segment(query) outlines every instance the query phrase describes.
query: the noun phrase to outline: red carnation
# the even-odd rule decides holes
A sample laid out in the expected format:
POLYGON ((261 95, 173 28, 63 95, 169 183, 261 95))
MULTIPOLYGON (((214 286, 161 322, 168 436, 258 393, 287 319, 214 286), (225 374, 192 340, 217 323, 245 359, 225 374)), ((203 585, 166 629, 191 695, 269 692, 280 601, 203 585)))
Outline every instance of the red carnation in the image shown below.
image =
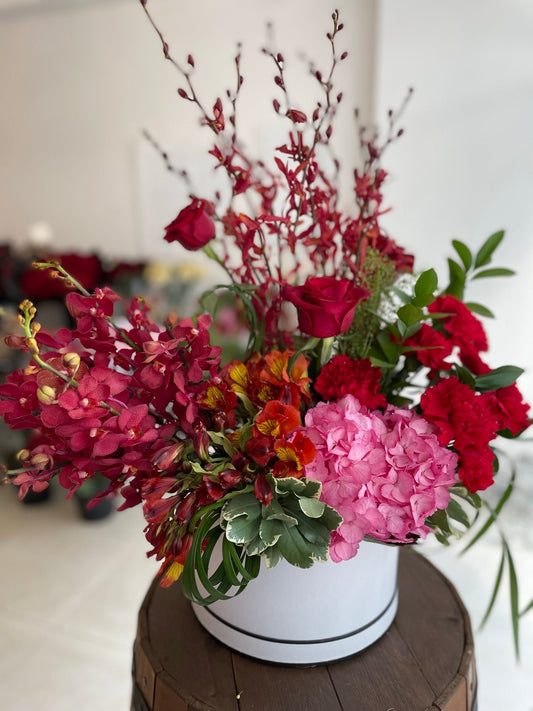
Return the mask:
POLYGON ((495 418, 497 423, 498 431, 509 430, 515 437, 530 426, 530 420, 528 416, 529 405, 523 401, 522 395, 516 385, 512 384, 513 385, 484 394, 487 400, 492 414, 495 418))
POLYGON ((414 349, 416 357, 421 364, 433 370, 449 370, 453 364, 444 359, 452 354, 453 347, 452 343, 426 323, 422 325, 418 332, 413 336, 405 341, 404 345, 414 349))
POLYGON ((435 385, 425 391, 421 398, 421 406, 425 419, 436 425, 440 431, 439 440, 443 447, 454 441, 454 448, 459 451, 468 446, 486 445, 489 441, 495 437, 498 428, 485 395, 475 393, 469 386, 461 382, 455 375, 441 380, 435 385))
POLYGON ((371 365, 370 359, 355 360, 345 355, 337 355, 323 367, 315 382, 314 388, 326 400, 336 400, 350 394, 357 398, 361 404, 371 409, 379 407, 386 407, 387 403, 385 395, 379 392, 380 382, 382 375, 381 369, 371 365))
POLYGON ((484 352, 488 350, 488 341, 482 324, 472 313, 463 302, 450 295, 446 295, 437 298, 428 308, 429 313, 447 313, 451 315, 439 321, 444 327, 447 336, 453 346, 458 346, 462 362, 477 375, 483 372, 484 365, 479 356, 479 352, 484 352))
POLYGON ((490 448, 486 447, 478 450, 472 456, 466 455, 460 455, 458 473, 462 483, 466 486, 469 491, 474 492, 487 489, 494 483, 493 474, 493 468, 494 454, 490 448))
POLYGON ((425 419, 437 426, 439 442, 444 446, 451 444, 458 453, 461 466, 459 474, 463 482, 472 492, 486 488, 492 483, 492 467, 488 468, 488 461, 492 462, 493 456, 488 444, 496 435, 499 428, 490 407, 490 403, 485 394, 477 394, 467 385, 462 383, 455 375, 441 380, 422 395, 420 404, 425 419), (480 462, 479 472, 474 476, 472 472, 473 463, 478 458, 480 462))
POLYGON ((206 245, 209 241, 215 237, 216 231, 215 224, 209 215, 213 213, 213 207, 208 201, 195 198, 188 206, 181 210, 177 217, 165 228, 165 240, 170 243, 177 241, 184 247, 189 250, 194 251, 199 249, 206 245))

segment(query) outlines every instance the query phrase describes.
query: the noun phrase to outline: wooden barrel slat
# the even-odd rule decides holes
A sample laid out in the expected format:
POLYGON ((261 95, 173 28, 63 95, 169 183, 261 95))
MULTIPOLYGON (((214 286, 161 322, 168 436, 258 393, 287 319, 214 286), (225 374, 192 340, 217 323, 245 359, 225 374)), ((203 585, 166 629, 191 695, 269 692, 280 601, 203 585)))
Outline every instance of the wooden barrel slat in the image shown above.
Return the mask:
POLYGON ((431 704, 435 697, 420 668, 418 661, 412 654, 393 624, 387 634, 358 656, 330 666, 330 673, 336 690, 342 704, 343 711, 383 711, 389 709, 396 711, 411 711, 424 709, 431 704))
POLYGON ((279 711, 285 709, 292 711, 308 711, 315 708, 328 709, 328 711, 342 711, 342 707, 339 703, 326 666, 305 669, 285 667, 261 663, 235 654, 236 681, 240 699, 239 711, 279 711))
MULTIPOLYGON (((166 673, 164 680, 165 691, 158 693, 157 682, 154 699, 164 698, 168 696, 166 688, 173 688, 176 696, 200 711, 235 711, 235 684, 233 676, 232 653, 203 630, 192 613, 189 602, 184 598, 178 584, 165 591, 154 582, 151 589, 152 600, 147 612, 148 627, 154 656, 158 659, 166 673)), ((175 711, 172 706, 153 706, 161 711, 175 711)))
POLYGON ((386 635, 363 653, 341 662, 305 669, 265 664, 233 652, 210 636, 199 624, 178 585, 163 590, 154 580, 141 607, 134 651, 134 689, 131 711, 301 711, 383 711, 392 708, 396 711, 475 711, 475 670, 472 635, 468 616, 455 589, 431 564, 414 551, 402 549, 400 559, 400 605, 396 619, 386 635))
MULTIPOLYGON (((434 699, 438 698, 457 673, 459 669, 466 642, 467 628, 464 609, 458 603, 457 594, 448 581, 425 559, 420 556, 415 556, 416 566, 401 564, 399 571, 400 590, 406 590, 394 623, 408 646, 419 661, 425 677, 434 692, 434 699)), ((413 556, 405 557, 406 562, 411 562, 413 556)))

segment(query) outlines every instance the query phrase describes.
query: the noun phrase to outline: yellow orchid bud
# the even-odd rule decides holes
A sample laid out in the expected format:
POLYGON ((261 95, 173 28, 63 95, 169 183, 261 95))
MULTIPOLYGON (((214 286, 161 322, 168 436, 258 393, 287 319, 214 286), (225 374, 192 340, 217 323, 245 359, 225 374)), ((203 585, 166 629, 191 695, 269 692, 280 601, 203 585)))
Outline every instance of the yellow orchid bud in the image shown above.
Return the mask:
POLYGON ((47 385, 41 385, 37 390, 36 394, 38 399, 42 404, 47 405, 53 404, 56 399, 56 391, 51 387, 47 385))
POLYGON ((46 469, 48 465, 52 463, 52 458, 48 455, 44 453, 38 453, 31 457, 30 462, 31 466, 37 469, 41 470, 46 469))
POLYGON ((28 449, 21 449, 16 455, 16 459, 21 462, 27 462, 30 456, 30 453, 28 449))
POLYGON ((25 344, 30 352, 31 353, 35 355, 39 353, 39 348, 36 339, 33 337, 29 337, 25 339, 25 344))
POLYGON ((63 364, 69 371, 74 372, 78 369, 81 361, 80 357, 77 353, 69 352, 64 355, 62 359, 63 364))

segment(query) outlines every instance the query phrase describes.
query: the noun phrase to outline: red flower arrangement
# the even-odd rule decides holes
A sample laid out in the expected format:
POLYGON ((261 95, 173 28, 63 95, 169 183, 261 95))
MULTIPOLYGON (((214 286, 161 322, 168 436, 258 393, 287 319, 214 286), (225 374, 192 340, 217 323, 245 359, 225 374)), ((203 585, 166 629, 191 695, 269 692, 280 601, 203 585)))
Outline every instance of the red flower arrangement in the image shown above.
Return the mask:
MULTIPOLYGON (((166 230, 165 239, 214 258, 230 279, 226 290, 247 320, 249 340, 242 358, 223 365, 221 348, 211 343, 211 316, 155 324, 143 299, 133 299, 126 310, 126 324, 118 326, 112 315, 118 296, 106 287, 89 292, 61 264, 38 264, 74 290, 65 301, 76 326, 51 334, 42 332, 32 303, 21 303, 20 320, 24 335, 8 337, 8 344, 29 353, 28 366, 11 374, 0 388, 0 413, 11 428, 39 430, 39 445, 19 452, 20 469, 5 474, 24 493, 45 488, 54 475, 71 494, 98 471, 110 481, 106 494, 118 491, 124 500, 121 508, 142 504, 147 524, 145 534, 160 565, 163 586, 173 583, 185 568, 184 590, 193 599, 202 603, 225 597, 232 586, 240 590, 258 571, 261 557, 272 567, 283 557, 302 568, 333 555, 336 561, 354 554, 363 535, 390 542, 414 542, 432 530, 443 543, 470 525, 469 514, 483 505, 477 492, 492 485, 497 463, 491 444, 498 435, 517 436, 529 426, 528 408, 514 382, 522 370, 510 365, 491 370, 479 356, 489 349, 484 330, 474 311, 487 311, 463 301, 467 280, 509 271, 485 270, 504 234, 494 233, 474 255, 464 243, 453 242, 462 264, 452 260, 449 285, 439 287, 434 269, 412 275, 414 260, 384 232, 380 222, 386 173, 380 165, 384 147, 401 134, 391 113, 391 133, 383 145, 359 132, 365 163, 355 174, 353 211, 340 210, 334 178, 319 164, 320 151, 329 147, 335 113, 343 95, 333 89, 334 69, 347 53, 337 54, 336 41, 342 26, 334 12, 332 31, 328 33, 332 56, 329 74, 312 71, 324 98, 307 114, 289 104, 282 55, 266 50, 277 70, 275 81, 285 105, 275 98, 274 112, 289 123, 288 141, 275 150, 272 167, 245 154, 236 136, 234 112, 242 80, 237 56, 237 90, 228 93, 229 116, 220 98, 208 114, 192 86, 193 59, 183 69, 162 46, 188 87, 178 94, 199 107, 203 123, 215 134, 211 154, 230 182, 230 199, 194 195, 166 230), (223 538, 224 562, 213 575, 207 574, 213 546, 223 538), (195 583, 194 572, 201 570, 205 598, 195 583), (291 314, 298 328, 287 327, 291 314)), ((220 286, 204 300, 215 312, 220 286)))

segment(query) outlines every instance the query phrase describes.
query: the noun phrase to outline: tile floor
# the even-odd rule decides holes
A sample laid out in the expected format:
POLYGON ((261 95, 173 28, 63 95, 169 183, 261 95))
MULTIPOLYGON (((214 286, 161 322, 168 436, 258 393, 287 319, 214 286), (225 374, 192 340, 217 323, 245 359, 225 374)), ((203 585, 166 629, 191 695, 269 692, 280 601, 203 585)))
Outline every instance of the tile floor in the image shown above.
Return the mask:
MULTIPOLYGON (((82 521, 74 501, 66 501, 57 487, 48 501, 31 506, 19 504, 11 487, 0 487, 0 562, 2 574, 2 603, 0 607, 0 710, 10 711, 129 711, 131 655, 138 609, 156 569, 156 562, 146 559, 140 510, 115 513, 102 521, 82 521)), ((484 631, 475 634, 479 681, 479 711, 533 711, 533 611, 522 620, 522 664, 514 663, 506 594, 502 594, 484 631)), ((474 628, 480 621, 498 565, 497 540, 488 534, 486 541, 460 559, 455 548, 452 552, 431 544, 423 546, 430 558, 454 582, 470 611, 474 628)), ((502 519, 520 569, 523 605, 533 597, 533 465, 526 452, 522 457, 523 478, 502 519)))

